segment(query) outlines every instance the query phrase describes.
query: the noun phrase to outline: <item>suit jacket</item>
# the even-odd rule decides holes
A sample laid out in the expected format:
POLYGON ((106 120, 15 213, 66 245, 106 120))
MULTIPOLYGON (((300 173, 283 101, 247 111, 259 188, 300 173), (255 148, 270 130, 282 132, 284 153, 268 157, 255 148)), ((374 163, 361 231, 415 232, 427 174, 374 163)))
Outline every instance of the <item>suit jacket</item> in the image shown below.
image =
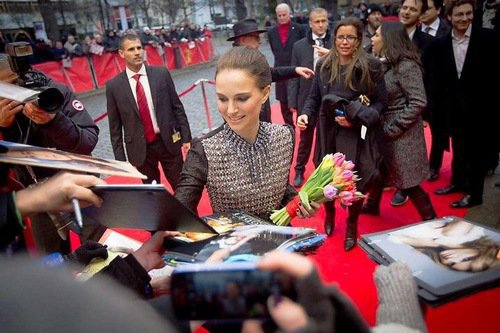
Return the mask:
POLYGON ((488 78, 493 81, 497 80, 500 76, 500 66, 498 62, 500 58, 500 35, 491 30, 476 27, 472 26, 469 44, 460 79, 458 77, 453 50, 451 32, 442 38, 436 39, 427 50, 430 68, 428 73, 431 77, 430 97, 433 101, 432 117, 433 125, 438 127, 439 131, 445 134, 444 139, 453 134, 466 134, 470 144, 477 144, 474 149, 478 147, 489 148, 493 145, 498 143, 498 138, 495 139, 498 123, 498 103, 495 98, 498 94, 498 85, 484 83, 488 78))
MULTIPOLYGON (((106 83, 107 108, 112 148, 116 159, 125 161, 127 156, 130 163, 135 166, 139 166, 144 163, 146 156, 146 140, 142 123, 136 101, 134 97, 125 70, 106 83)), ((146 66, 146 71, 151 91, 157 121, 160 129, 161 139, 170 154, 181 154, 181 144, 191 142, 191 133, 187 117, 182 104, 176 92, 174 83, 167 68, 146 66), (172 137, 176 130, 180 131, 181 140, 174 143, 172 137)))
POLYGON ((446 35, 451 31, 451 27, 450 25, 445 19, 441 18, 440 17, 440 22, 435 37, 438 38, 442 37, 446 35))
MULTIPOLYGON (((312 38, 312 31, 308 31, 307 36, 295 43, 292 52, 292 56, 291 65, 294 67, 300 66, 309 68, 314 70, 314 51, 313 46, 315 42, 312 38)), ((289 80, 288 87, 288 106, 291 108, 297 108, 299 116, 306 99, 309 94, 310 88, 312 83, 312 79, 306 79, 302 77, 289 80)), ((324 40, 325 48, 331 48, 332 39, 331 38, 330 31, 327 31, 324 40)), ((314 122, 314 119, 309 119, 310 121, 314 122)))
MULTIPOLYGON (((277 25, 269 29, 268 36, 271 49, 275 60, 274 67, 287 66, 291 66, 291 58, 293 46, 295 42, 301 39, 305 36, 305 27, 292 21, 285 45, 282 44, 277 25)), ((287 100, 287 82, 276 82, 276 98, 281 101, 286 102, 287 100)))
POLYGON ((430 44, 430 43, 436 38, 422 31, 421 31, 420 27, 417 27, 413 36, 412 40, 415 45, 416 45, 421 55, 423 55, 430 44))

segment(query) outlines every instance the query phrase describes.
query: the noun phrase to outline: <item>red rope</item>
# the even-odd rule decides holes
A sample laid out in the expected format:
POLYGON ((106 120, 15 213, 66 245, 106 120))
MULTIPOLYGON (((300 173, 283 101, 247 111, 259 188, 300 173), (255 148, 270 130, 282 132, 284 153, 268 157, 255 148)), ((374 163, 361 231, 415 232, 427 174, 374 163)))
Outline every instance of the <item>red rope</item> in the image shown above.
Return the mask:
POLYGON ((185 95, 193 90, 196 86, 196 84, 192 84, 191 86, 182 92, 178 95, 179 97, 179 98, 185 95))
MULTIPOLYGON (((181 96, 182 97, 190 92, 196 88, 197 84, 192 84, 192 85, 178 95, 180 99, 181 96)), ((106 117, 107 117, 108 113, 106 112, 103 113, 96 118, 94 120, 95 123, 97 123, 106 117)), ((211 84, 215 84, 215 81, 211 80, 206 80, 206 82, 211 84)))

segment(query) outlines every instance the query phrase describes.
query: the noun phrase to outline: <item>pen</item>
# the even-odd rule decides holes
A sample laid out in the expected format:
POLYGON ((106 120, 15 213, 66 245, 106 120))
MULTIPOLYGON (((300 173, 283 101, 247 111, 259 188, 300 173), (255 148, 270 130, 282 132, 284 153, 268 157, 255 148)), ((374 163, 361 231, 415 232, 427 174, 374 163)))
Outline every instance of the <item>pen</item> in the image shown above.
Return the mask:
POLYGON ((81 228, 83 227, 83 223, 82 218, 81 211, 78 199, 76 198, 72 198, 71 200, 73 205, 76 221, 79 227, 81 228))

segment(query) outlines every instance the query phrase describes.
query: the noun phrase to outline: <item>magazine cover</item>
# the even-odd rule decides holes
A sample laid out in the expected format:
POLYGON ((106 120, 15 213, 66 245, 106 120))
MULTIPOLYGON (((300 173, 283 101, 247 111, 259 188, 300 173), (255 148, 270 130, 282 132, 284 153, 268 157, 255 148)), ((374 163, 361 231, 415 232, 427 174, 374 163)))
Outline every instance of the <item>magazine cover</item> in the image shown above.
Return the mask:
MULTIPOLYGON (((232 252, 226 261, 253 261, 267 252, 277 249, 281 249, 289 251, 306 252, 313 251, 324 242, 325 236, 318 233, 312 228, 278 226, 247 213, 241 212, 227 212, 229 213, 216 214, 204 217, 203 220, 219 233, 218 235, 196 241, 182 239, 182 237, 173 237, 166 246, 167 252, 167 257, 173 261, 196 262, 203 262, 217 250, 228 248, 232 252)), ((196 233, 189 233, 191 237, 196 233)))
POLYGON ((499 285, 500 281, 500 235, 497 231, 468 220, 453 216, 449 216, 392 230, 370 234, 362 235, 360 244, 372 259, 380 263, 385 264, 396 261, 403 261, 408 263, 418 284, 430 297, 435 296, 436 298, 445 297, 468 290, 472 291, 487 287, 499 285))
POLYGON ((135 178, 146 179, 147 177, 141 173, 133 166, 128 162, 99 158, 86 155, 71 153, 59 150, 15 143, 0 140, 0 162, 15 164, 59 169, 73 171, 108 175, 125 176, 135 178))

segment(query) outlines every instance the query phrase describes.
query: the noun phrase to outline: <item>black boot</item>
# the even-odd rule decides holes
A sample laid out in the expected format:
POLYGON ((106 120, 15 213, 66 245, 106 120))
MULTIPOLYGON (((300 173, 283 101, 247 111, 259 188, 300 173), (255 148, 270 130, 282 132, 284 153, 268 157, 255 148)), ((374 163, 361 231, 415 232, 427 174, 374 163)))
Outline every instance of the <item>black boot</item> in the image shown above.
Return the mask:
POLYGON ((348 213, 346 233, 344 243, 344 251, 348 251, 352 249, 356 246, 357 242, 358 230, 358 221, 359 215, 361 211, 363 203, 362 201, 355 201, 349 208, 348 213))
POLYGON ((335 218, 336 212, 335 208, 334 201, 324 202, 325 213, 325 217, 324 224, 325 233, 329 236, 332 234, 335 226, 335 218))
POLYGON ((381 174, 378 178, 377 176, 367 192, 369 193, 363 204, 362 208, 361 213, 376 216, 380 215, 380 204, 383 192, 384 184, 383 178, 381 174))
POLYGON ((381 184, 377 184, 370 190, 368 195, 363 204, 361 212, 363 214, 373 215, 376 216, 380 215, 380 204, 382 196, 383 190, 383 183, 379 183, 381 184))
POLYGON ((429 197, 427 193, 419 186, 416 187, 407 192, 411 200, 415 206, 423 221, 435 219, 437 216, 429 197))

